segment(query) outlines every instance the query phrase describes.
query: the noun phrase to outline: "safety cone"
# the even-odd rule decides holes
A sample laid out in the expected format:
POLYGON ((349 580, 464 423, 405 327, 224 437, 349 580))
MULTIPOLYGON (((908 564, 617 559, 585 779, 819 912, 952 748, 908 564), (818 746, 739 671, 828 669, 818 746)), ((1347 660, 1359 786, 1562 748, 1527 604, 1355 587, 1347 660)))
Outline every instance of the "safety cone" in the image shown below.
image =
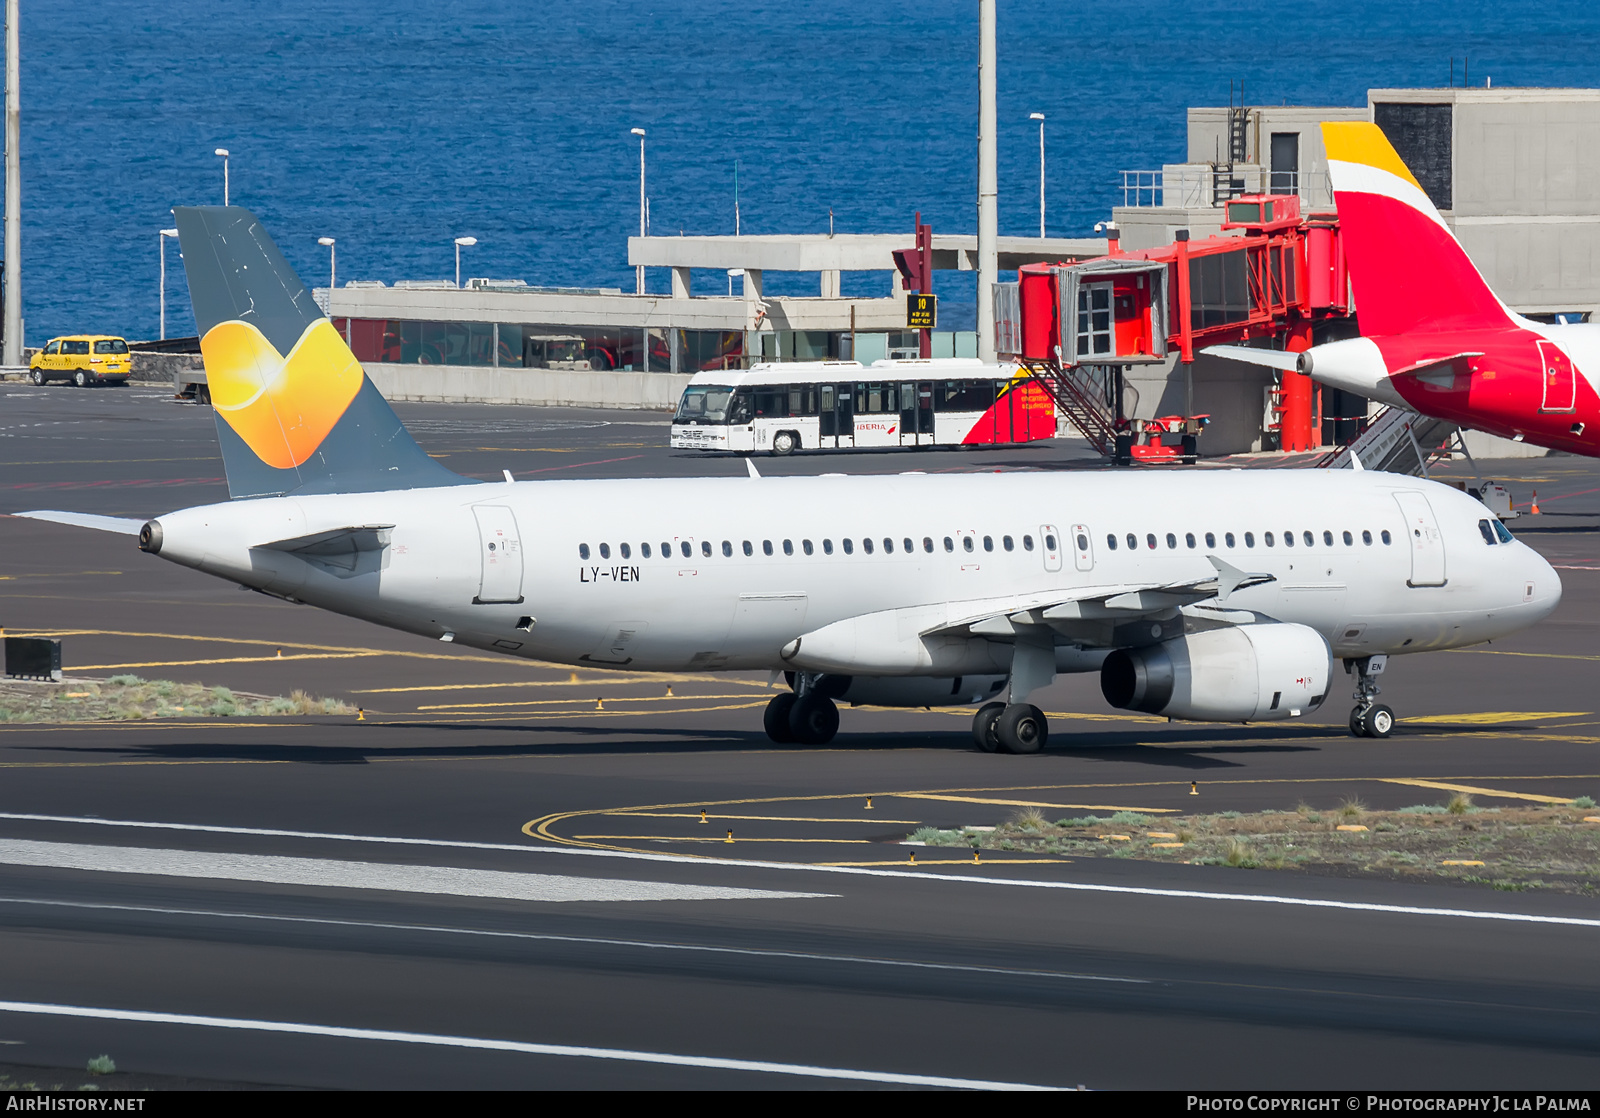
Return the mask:
POLYGON ((674 697, 673 689, 669 683, 666 688, 665 697, 674 697))
POLYGON ((979 851, 976 847, 973 852, 974 854, 973 860, 974 864, 980 864, 980 858, 979 851))
POLYGON ((276 650, 276 659, 283 659, 283 654, 281 648, 276 650))
POLYGON ((595 710, 603 710, 603 700, 601 697, 597 697, 595 710))
POLYGON ((914 850, 909 853, 909 862, 911 865, 915 865, 916 861, 915 851, 914 850))
POLYGON ((708 823, 707 813, 705 809, 702 809, 701 813, 700 822, 703 824, 708 823))
POLYGON ((1193 781, 1191 783, 1191 790, 1190 795, 1198 795, 1197 782, 1193 781))
POLYGON ((730 844, 734 842, 733 832, 730 828, 726 834, 725 842, 730 844))
POLYGON ((1540 515, 1541 511, 1538 502, 1537 491, 1534 489, 1531 503, 1530 512, 1531 515, 1540 515))
POLYGON ((872 797, 869 796, 866 801, 865 809, 869 810, 873 809, 872 797))
POLYGON ((358 721, 366 721, 365 716, 364 709, 358 707, 358 721))

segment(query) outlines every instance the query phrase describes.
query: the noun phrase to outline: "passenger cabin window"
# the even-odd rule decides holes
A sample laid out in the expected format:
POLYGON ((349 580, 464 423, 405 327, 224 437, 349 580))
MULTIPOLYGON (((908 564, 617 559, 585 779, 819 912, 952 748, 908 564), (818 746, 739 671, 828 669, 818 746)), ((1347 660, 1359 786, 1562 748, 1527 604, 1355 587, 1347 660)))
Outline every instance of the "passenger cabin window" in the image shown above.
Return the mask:
POLYGON ((1243 536, 1246 548, 1253 548, 1255 545, 1255 540, 1252 532, 1245 532, 1243 536))
POLYGON ((926 553, 932 553, 934 550, 934 545, 931 537, 924 537, 923 542, 923 548, 926 553))
POLYGON ((1235 537, 1233 533, 1230 532, 1225 534, 1224 538, 1226 547, 1231 548, 1235 548, 1235 537))
POLYGON ((1153 533, 1149 533, 1146 538, 1148 548, 1152 550, 1156 549, 1158 545, 1157 537, 1153 533))
POLYGON ((684 558, 690 558, 692 554, 691 544, 687 541, 680 541, 680 547, 681 553, 684 558))
POLYGON ((753 547, 752 542, 748 540, 744 540, 742 543, 743 554, 748 557, 753 555, 753 547))
POLYGON ((808 539, 804 539, 802 542, 802 549, 805 555, 809 556, 814 554, 814 548, 812 542, 808 539))
POLYGON ((894 551, 894 542, 891 538, 885 537, 882 542, 884 552, 891 555, 894 551))
POLYGON ((1177 545, 1177 539, 1175 534, 1170 532, 1166 534, 1166 542, 1169 549, 1176 549, 1177 545))
POLYGON ((733 554, 733 547, 731 541, 724 540, 721 546, 722 552, 725 557, 731 557, 733 554))
POLYGON ((601 543, 599 546, 599 554, 602 559, 610 559, 610 548, 608 543, 601 543))
POLYGON ((962 544, 965 551, 971 553, 974 549, 973 537, 969 536, 962 536, 962 544))
POLYGON ((1128 533, 1126 539, 1129 550, 1136 550, 1138 545, 1136 536, 1132 533, 1128 533))
POLYGON ((1368 530, 1362 530, 1362 538, 1364 545, 1371 546, 1373 542, 1373 538, 1371 532, 1368 530))
POLYGON ((863 538, 862 543, 862 551, 867 554, 872 554, 874 549, 874 545, 871 538, 863 538))
MULTIPOLYGON (((1108 533, 1106 538, 1108 550, 1116 550, 1118 546, 1117 538, 1114 533, 1108 533)), ((1010 550, 1009 538, 1007 536, 1007 549, 1010 550)))
POLYGON ((844 538, 841 542, 842 549, 846 555, 852 554, 854 549, 853 541, 849 538, 844 538))
POLYGON ((1197 545, 1196 536, 1191 532, 1185 535, 1186 546, 1190 549, 1195 549, 1197 545))
POLYGON ((952 538, 947 536, 943 540, 944 548, 947 553, 955 551, 952 538))
MULTIPOLYGON (((1303 541, 1306 546, 1314 546, 1315 538, 1312 532, 1308 531, 1303 531, 1303 541)), ((1327 542, 1331 543, 1331 539, 1327 542)))
POLYGON ((662 558, 670 558, 672 555, 672 545, 668 542, 662 542, 660 550, 662 558))
POLYGON ((1345 530, 1342 534, 1343 541, 1346 546, 1353 546, 1353 537, 1351 531, 1345 530))
POLYGON ((1055 551, 1058 545, 1055 537, 1051 534, 1047 534, 1044 538, 1044 543, 1047 551, 1055 551))
POLYGON ((701 540, 701 551, 703 557, 711 557, 713 553, 713 548, 711 542, 707 540, 701 540))
POLYGON ((910 538, 904 538, 902 542, 904 551, 909 554, 914 551, 913 540, 910 538))
POLYGON ((590 558, 590 549, 588 543, 580 543, 578 550, 579 550, 580 559, 587 560, 590 558))
POLYGON ((621 558, 626 559, 631 558, 631 548, 629 544, 625 542, 619 545, 619 549, 621 558))
POLYGON ((782 547, 783 551, 786 556, 793 556, 794 550, 792 540, 786 539, 782 541, 782 547))
POLYGON ((767 556, 772 556, 774 553, 773 543, 769 540, 763 540, 762 545, 763 553, 767 556))
POLYGON ((1392 542, 1391 533, 1387 530, 1381 530, 1380 537, 1384 545, 1390 545, 1392 542))
POLYGON ((983 540, 983 544, 985 552, 992 552, 994 549, 994 543, 992 537, 986 535, 983 540))
POLYGON ((1265 532, 1263 538, 1264 543, 1266 547, 1271 547, 1275 546, 1274 535, 1272 532, 1265 532))
MULTIPOLYGON (((1205 532, 1205 538, 1206 548, 1216 548, 1216 538, 1214 533, 1210 532, 1205 532)), ((1230 537, 1228 545, 1232 546, 1232 541, 1230 537)))
POLYGON ((643 558, 647 559, 651 558, 652 554, 651 545, 647 542, 640 544, 641 553, 643 558))
POLYGON ((825 538, 822 542, 822 547, 824 554, 831 555, 834 551, 833 540, 825 538))
POLYGON ((1333 546, 1334 540, 1332 532, 1328 530, 1323 530, 1323 536, 1324 544, 1327 546, 1333 546))
POLYGON ((1087 535, 1079 533, 1076 538, 1076 542, 1079 552, 1087 552, 1089 549, 1089 541, 1087 535))
POLYGON ((1022 538, 1024 550, 1031 552, 1034 548, 1034 542, 1031 534, 1025 534, 1022 538))
MULTIPOLYGON (((1015 547, 1014 541, 1011 536, 1007 535, 1002 537, 1002 545, 1005 551, 1009 552, 1014 551, 1015 547)), ((1115 546, 1113 542, 1112 546, 1115 546)))

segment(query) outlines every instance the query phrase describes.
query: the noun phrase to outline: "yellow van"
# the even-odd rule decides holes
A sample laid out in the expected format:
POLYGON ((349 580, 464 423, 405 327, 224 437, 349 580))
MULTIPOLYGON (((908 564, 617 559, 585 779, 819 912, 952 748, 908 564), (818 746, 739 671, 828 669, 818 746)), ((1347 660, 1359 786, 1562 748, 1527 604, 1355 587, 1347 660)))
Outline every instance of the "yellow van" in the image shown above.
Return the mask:
POLYGON ((73 335, 53 339, 30 361, 30 378, 33 384, 41 386, 53 380, 69 380, 80 387, 108 383, 125 383, 131 372, 131 358, 127 342, 121 337, 98 335, 73 335))

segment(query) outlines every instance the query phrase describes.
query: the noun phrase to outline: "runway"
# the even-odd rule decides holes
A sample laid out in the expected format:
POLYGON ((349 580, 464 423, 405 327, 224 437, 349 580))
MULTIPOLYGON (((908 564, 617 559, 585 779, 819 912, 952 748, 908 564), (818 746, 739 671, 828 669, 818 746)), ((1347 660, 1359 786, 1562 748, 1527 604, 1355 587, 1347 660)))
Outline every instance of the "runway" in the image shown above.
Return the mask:
MULTIPOLYGON (((1025 808, 1173 813, 1333 805, 1354 796, 1377 808, 1436 802, 1463 788, 1484 806, 1570 799, 1600 793, 1600 701, 1594 692, 1600 469, 1585 459, 1487 463, 1524 503, 1537 487, 1544 512, 1510 526, 1560 568, 1566 590, 1560 613, 1534 631, 1480 649, 1396 659, 1382 682, 1402 728, 1387 742, 1349 738, 1340 701, 1303 722, 1252 727, 1173 724, 1109 710, 1093 677, 1064 677, 1046 693, 1053 743, 1040 757, 985 756, 970 749, 969 712, 850 710, 829 749, 774 747, 760 731, 764 674, 650 676, 532 664, 453 649, 263 597, 137 553, 129 539, 21 519, 0 519, 0 621, 8 631, 59 634, 69 675, 135 674, 275 695, 302 689, 357 704, 364 715, 0 726, 0 1032, 5 1062, 72 1069, 105 1051, 124 1069, 234 1083, 424 1089, 632 1086, 716 1088, 1024 1086, 1114 1088, 1579 1088, 1596 1080, 1599 907, 1590 896, 1110 858, 1049 858, 985 851, 981 863, 902 845, 917 827, 990 826, 1025 808)), ((0 512, 49 506, 138 518, 225 497, 208 409, 172 404, 158 391, 5 387, 0 433, 0 512)), ((495 477, 738 474, 744 461, 668 452, 662 415, 400 404, 418 441, 457 471, 495 477)), ((1032 446, 1020 450, 807 456, 757 463, 766 472, 1083 468, 1032 446)))

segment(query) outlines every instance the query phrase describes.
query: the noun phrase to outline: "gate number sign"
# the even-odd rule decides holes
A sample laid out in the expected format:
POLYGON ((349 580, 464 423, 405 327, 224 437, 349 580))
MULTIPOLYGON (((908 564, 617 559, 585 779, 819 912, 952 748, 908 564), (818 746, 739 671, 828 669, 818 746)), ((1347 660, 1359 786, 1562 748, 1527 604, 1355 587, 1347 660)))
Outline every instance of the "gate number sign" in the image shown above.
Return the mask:
POLYGON ((935 329, 937 325, 937 295, 913 293, 907 295, 907 306, 906 329, 935 329))

